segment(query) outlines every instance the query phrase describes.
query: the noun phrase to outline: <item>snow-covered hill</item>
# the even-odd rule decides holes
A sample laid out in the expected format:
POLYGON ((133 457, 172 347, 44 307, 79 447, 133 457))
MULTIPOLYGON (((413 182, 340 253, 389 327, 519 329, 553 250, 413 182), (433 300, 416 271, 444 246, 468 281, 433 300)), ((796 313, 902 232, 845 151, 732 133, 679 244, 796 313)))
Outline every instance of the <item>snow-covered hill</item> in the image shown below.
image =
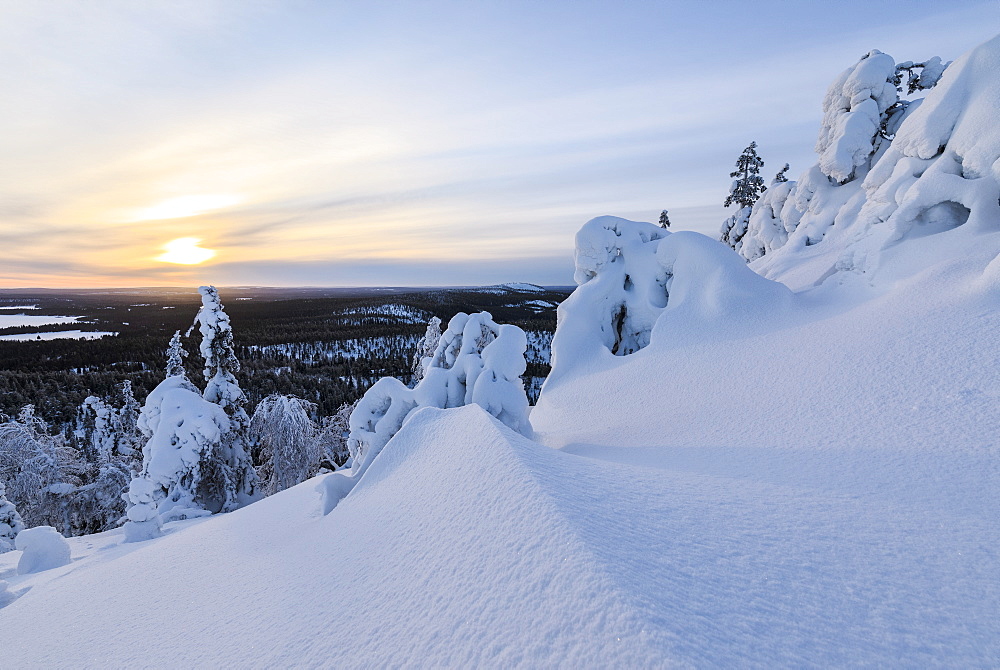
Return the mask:
POLYGON ((1000 377, 1000 177, 994 120, 1000 107, 1000 40, 993 40, 950 66, 862 181, 809 201, 810 214, 751 266, 724 245, 703 236, 610 217, 594 218, 577 234, 577 291, 560 305, 552 372, 530 417, 534 440, 516 434, 475 406, 416 410, 335 508, 323 515, 323 480, 312 480, 233 513, 167 525, 165 538, 123 546, 120 531, 72 539, 73 563, 35 574, 17 575, 18 551, 0 554, 0 666, 203 666, 768 667, 991 667, 1000 659, 1000 377))

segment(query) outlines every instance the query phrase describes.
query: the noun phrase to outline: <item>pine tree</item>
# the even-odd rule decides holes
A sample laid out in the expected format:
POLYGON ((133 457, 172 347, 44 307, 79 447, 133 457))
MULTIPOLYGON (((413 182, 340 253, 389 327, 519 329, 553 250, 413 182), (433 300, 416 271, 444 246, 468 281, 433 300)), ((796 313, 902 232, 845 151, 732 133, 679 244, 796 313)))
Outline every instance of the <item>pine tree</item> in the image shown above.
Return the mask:
POLYGON ((730 177, 735 178, 724 204, 725 208, 735 204, 742 208, 752 206, 766 189, 762 179, 759 175, 760 169, 764 164, 763 160, 758 157, 756 150, 756 142, 751 142, 737 159, 735 172, 730 173, 730 177))
POLYGON ((749 219, 754 204, 766 189, 759 172, 764 163, 756 153, 756 142, 751 142, 736 161, 736 170, 729 175, 735 178, 731 185, 730 192, 724 203, 725 208, 735 204, 741 208, 726 220, 722 227, 720 240, 738 252, 742 238, 746 233, 749 219))
POLYGON ((668 215, 668 210, 663 210, 660 215, 659 219, 659 223, 660 227, 665 229, 670 227, 670 221, 668 215))
POLYGON ((788 182, 788 178, 784 175, 789 171, 790 167, 787 162, 782 169, 778 172, 772 181, 772 186, 776 184, 784 183, 788 182))

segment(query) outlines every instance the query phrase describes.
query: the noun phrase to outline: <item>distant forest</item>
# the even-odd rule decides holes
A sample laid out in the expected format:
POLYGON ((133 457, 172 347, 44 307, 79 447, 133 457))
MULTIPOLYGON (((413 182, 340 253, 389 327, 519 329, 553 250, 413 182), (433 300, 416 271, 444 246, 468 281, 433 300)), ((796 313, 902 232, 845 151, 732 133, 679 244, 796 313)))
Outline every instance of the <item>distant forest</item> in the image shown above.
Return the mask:
MULTIPOLYGON (((343 404, 355 401, 381 376, 394 376, 409 384, 414 350, 431 316, 438 316, 445 324, 457 312, 489 311, 497 322, 517 324, 529 334, 528 368, 524 378, 531 402, 535 401, 540 383, 548 373, 548 344, 555 327, 555 306, 568 295, 570 288, 551 288, 541 291, 503 285, 499 287, 423 289, 298 289, 223 288, 219 291, 232 322, 237 354, 243 366, 238 380, 253 406, 270 394, 294 395, 316 403, 316 419, 335 414, 343 404)), ((66 330, 111 331, 119 335, 92 340, 0 341, 0 412, 13 416, 25 405, 34 405, 38 416, 68 432, 84 399, 93 394, 117 403, 123 381, 130 380, 139 403, 164 376, 165 351, 173 331, 187 332, 201 303, 195 288, 67 291, 0 290, 0 306, 37 305, 31 315, 82 316, 78 323, 29 328, 21 327, 0 328, 0 336, 66 330)), ((197 336, 185 339, 187 374, 197 384, 202 384, 197 336)))

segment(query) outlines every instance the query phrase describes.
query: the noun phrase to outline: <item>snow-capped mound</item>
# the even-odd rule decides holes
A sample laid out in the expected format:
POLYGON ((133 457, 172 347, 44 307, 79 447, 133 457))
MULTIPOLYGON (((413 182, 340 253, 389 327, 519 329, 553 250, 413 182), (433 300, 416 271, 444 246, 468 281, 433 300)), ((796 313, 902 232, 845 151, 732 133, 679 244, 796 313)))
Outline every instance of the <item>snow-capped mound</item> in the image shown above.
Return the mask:
POLYGON ((18 575, 24 575, 48 570, 66 565, 70 562, 71 550, 67 541, 55 528, 48 526, 39 526, 23 530, 15 538, 16 549, 22 551, 17 568, 18 575))
POLYGON ((558 308, 558 327, 552 343, 552 370, 544 389, 589 371, 615 364, 613 359, 640 351, 657 338, 667 346, 679 346, 705 337, 732 336, 766 315, 773 316, 792 300, 788 288, 763 278, 748 269, 745 263, 725 246, 701 234, 688 232, 672 233, 651 224, 604 216, 588 221, 576 236, 576 281, 581 285, 558 308))
MULTIPOLYGON (((857 69, 846 72, 840 96, 846 100, 846 88, 867 91, 869 112, 864 132, 847 133, 854 111, 843 112, 844 105, 829 101, 838 85, 832 86, 825 107, 842 110, 843 120, 824 124, 837 140, 817 143, 821 161, 798 180, 766 193, 755 207, 739 250, 757 271, 801 289, 846 271, 865 276, 868 282, 877 284, 882 273, 888 281, 920 271, 932 257, 958 257, 983 244, 1000 245, 981 236, 1000 230, 1000 132, 995 121, 1000 108, 1000 36, 972 50, 944 70, 938 58, 923 64, 929 85, 940 80, 924 98, 899 107, 899 113, 886 116, 881 95, 873 93, 878 86, 846 86, 857 69), (884 133, 896 132, 891 142, 879 133, 869 145, 845 148, 849 138, 868 137, 875 113, 881 109, 884 133), (904 241, 906 250, 887 251, 904 241), (892 269, 880 272, 884 263, 892 263, 892 269), (857 158, 868 151, 866 160, 857 158)), ((862 78, 869 84, 889 73, 889 59, 880 53, 867 69, 881 63, 876 76, 862 78)))

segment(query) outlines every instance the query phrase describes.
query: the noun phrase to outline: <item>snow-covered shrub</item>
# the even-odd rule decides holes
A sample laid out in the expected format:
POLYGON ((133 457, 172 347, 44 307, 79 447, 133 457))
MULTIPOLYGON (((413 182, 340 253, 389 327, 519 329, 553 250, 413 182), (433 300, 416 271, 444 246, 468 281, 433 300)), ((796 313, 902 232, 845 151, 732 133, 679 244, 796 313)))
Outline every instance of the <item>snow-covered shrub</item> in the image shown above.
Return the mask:
POLYGON ((5 485, 0 479, 0 553, 4 553, 15 549, 15 538, 24 528, 24 524, 14 505, 6 497, 5 485))
POLYGON ((69 544, 66 540, 56 529, 49 526, 39 526, 23 530, 16 536, 16 549, 23 552, 19 560, 17 571, 19 575, 35 573, 67 565, 71 559, 71 552, 69 544))
POLYGON ((267 495, 273 494, 299 483, 318 472, 320 457, 316 426, 309 416, 309 412, 316 408, 314 404, 296 397, 273 394, 263 399, 256 408, 250 424, 250 437, 256 447, 260 479, 265 483, 267 495))

